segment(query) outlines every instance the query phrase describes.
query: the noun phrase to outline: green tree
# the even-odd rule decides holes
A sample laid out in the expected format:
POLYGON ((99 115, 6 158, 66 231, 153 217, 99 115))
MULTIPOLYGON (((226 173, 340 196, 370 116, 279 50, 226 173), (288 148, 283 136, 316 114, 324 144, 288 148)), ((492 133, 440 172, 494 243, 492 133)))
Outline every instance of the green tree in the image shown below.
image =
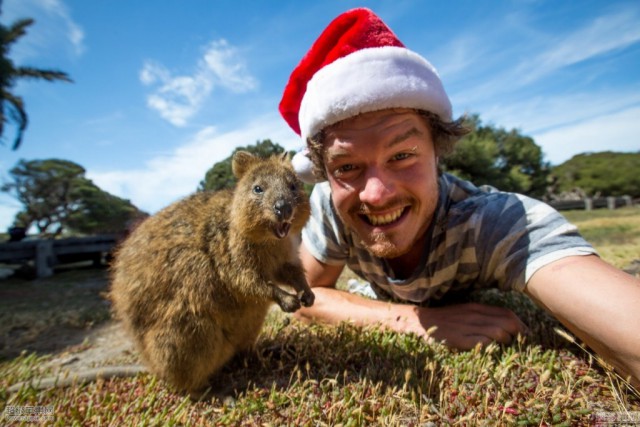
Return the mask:
POLYGON ((471 181, 478 185, 491 185, 501 190, 517 192, 535 197, 541 197, 546 189, 549 166, 543 159, 542 149, 530 137, 523 135, 516 129, 507 130, 489 125, 483 125, 478 115, 471 115, 466 124, 473 130, 460 140, 451 154, 442 160, 443 170, 450 172, 460 177, 471 181))
POLYGON ((78 202, 75 208, 70 211, 64 223, 67 228, 75 232, 83 234, 115 234, 126 232, 134 221, 144 218, 148 215, 137 208, 130 201, 116 196, 102 190, 89 179, 80 179, 76 184, 73 193, 78 202))
POLYGON ((61 81, 72 82, 66 73, 56 70, 42 69, 24 66, 16 66, 8 56, 11 46, 21 37, 25 35, 28 27, 34 23, 33 19, 28 18, 18 20, 9 26, 0 24, 0 139, 4 133, 6 124, 14 121, 17 130, 12 149, 17 149, 21 144, 24 132, 28 124, 28 118, 23 99, 12 92, 17 81, 23 79, 41 79, 49 81, 61 81))
POLYGON ((484 138, 476 132, 468 135, 457 143, 455 150, 447 157, 442 162, 446 171, 466 180, 469 180, 478 184, 496 184, 500 179, 500 175, 498 170, 495 165, 499 153, 499 149, 495 140, 490 138, 484 138))
POLYGON ((129 220, 136 218, 141 214, 130 202, 104 192, 84 176, 85 168, 71 161, 56 159, 21 161, 9 171, 12 181, 3 185, 1 191, 9 193, 24 206, 14 219, 14 226, 29 228, 34 224, 41 235, 47 234, 58 235, 65 229, 87 233, 106 232, 118 232, 126 229, 129 220))
POLYGON ((14 225, 28 228, 32 225, 36 226, 40 234, 51 233, 51 227, 58 227, 54 234, 62 233, 62 225, 70 210, 74 208, 78 201, 74 199, 72 189, 77 182, 83 178, 85 171, 81 166, 69 161, 54 159, 28 161, 22 160, 8 172, 14 181, 2 186, 2 191, 9 193, 23 205, 23 209, 16 217, 14 225))
POLYGON ((255 155, 262 157, 268 157, 275 154, 283 153, 285 149, 276 143, 273 143, 269 138, 261 141, 257 141, 255 145, 237 147, 229 157, 215 164, 206 172, 204 180, 199 183, 198 191, 215 191, 227 188, 231 188, 235 185, 236 180, 232 172, 232 158, 235 153, 239 151, 248 151, 255 155))

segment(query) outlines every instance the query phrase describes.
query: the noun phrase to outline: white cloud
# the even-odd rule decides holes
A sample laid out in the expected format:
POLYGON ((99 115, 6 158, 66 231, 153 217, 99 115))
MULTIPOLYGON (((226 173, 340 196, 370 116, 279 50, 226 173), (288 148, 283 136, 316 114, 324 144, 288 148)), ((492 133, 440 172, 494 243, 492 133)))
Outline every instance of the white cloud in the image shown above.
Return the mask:
POLYGON ((147 97, 147 106, 156 111, 166 120, 176 126, 183 126, 187 124, 188 119, 198 112, 204 101, 211 91, 213 87, 211 80, 202 75, 173 77, 167 69, 158 63, 146 62, 140 73, 140 79, 143 84, 147 85, 161 84, 158 88, 147 97))
POLYGON ((599 17, 588 25, 563 37, 552 40, 548 50, 529 61, 526 61, 516 68, 515 72, 522 77, 522 84, 528 84, 559 69, 603 55, 609 52, 627 47, 640 41, 640 28, 638 14, 635 10, 626 10, 621 12, 599 17))
POLYGON ((86 175, 101 188, 111 193, 130 200, 133 204, 146 211, 152 213, 176 200, 194 192, 205 175, 207 170, 217 162, 229 156, 235 147, 253 144, 259 140, 269 138, 289 150, 299 148, 300 140, 286 125, 280 117, 275 114, 269 114, 235 130, 224 133, 218 133, 214 127, 208 127, 195 134, 191 140, 170 153, 156 156, 145 163, 140 169, 132 170, 88 171, 86 175))
POLYGON ((456 75, 464 76, 467 70, 472 67, 481 62, 486 52, 485 46, 481 44, 477 36, 465 35, 460 35, 447 44, 446 49, 442 49, 435 56, 439 62, 433 64, 437 69, 440 76, 448 79, 456 75))
POLYGON ((530 133, 543 133, 554 128, 591 120, 596 117, 606 115, 630 108, 632 106, 640 104, 640 90, 627 87, 623 90, 600 90, 596 91, 564 94, 542 94, 531 98, 527 97, 521 100, 507 100, 503 103, 493 103, 482 110, 481 119, 490 120, 499 126, 510 128, 517 128, 530 133))
POLYGON ((205 53, 203 59, 200 64, 200 73, 206 75, 211 74, 217 83, 230 90, 237 93, 241 93, 255 89, 257 85, 257 81, 249 74, 243 61, 238 57, 238 53, 236 49, 230 46, 226 40, 219 40, 211 43, 205 53))
MULTIPOLYGON (((466 36, 462 35, 440 51, 453 53, 469 50, 473 53, 468 56, 468 62, 453 59, 455 74, 453 78, 458 80, 458 84, 464 83, 465 91, 455 94, 460 107, 477 109, 485 105, 487 100, 512 96, 519 91, 533 89, 539 93, 545 90, 546 82, 553 82, 554 73, 576 64, 600 58, 640 42, 640 11, 636 8, 627 8, 611 14, 601 16, 574 30, 561 34, 546 34, 538 30, 528 30, 528 33, 538 32, 535 36, 531 35, 526 41, 519 44, 517 51, 513 50, 505 56, 504 43, 500 43, 496 38, 506 36, 499 31, 493 36, 494 40, 485 40, 477 44, 482 54, 477 56, 472 43, 464 41, 466 36), (473 79, 479 83, 472 85, 467 82, 473 79), (483 47, 496 46, 493 51, 483 47)), ((575 76, 576 81, 584 81, 592 78, 593 74, 575 76)), ((443 75, 447 80, 447 76, 443 71, 443 75)))
POLYGON ((28 29, 29 34, 16 45, 12 55, 17 62, 25 61, 48 49, 53 45, 60 42, 67 43, 71 48, 74 55, 79 56, 85 52, 86 48, 84 42, 85 36, 83 28, 72 18, 71 13, 63 0, 4 0, 2 12, 10 23, 19 18, 30 17, 35 19, 35 24, 28 29), (65 39, 60 40, 61 33, 65 39))
POLYGON ((139 76, 142 83, 147 86, 158 85, 155 89, 147 98, 147 106, 156 111, 166 120, 176 126, 185 126, 190 118, 201 109, 204 102, 211 93, 216 85, 223 87, 236 93, 241 93, 255 89, 257 82, 248 72, 236 49, 231 46, 224 40, 210 42, 203 56, 198 62, 193 75, 174 76, 165 66, 148 60, 144 65, 139 76))
POLYGON ((616 113, 595 117, 588 120, 572 124, 538 134, 533 135, 537 144, 542 147, 546 159, 555 165, 559 164, 569 159, 576 154, 586 152, 615 151, 624 152, 640 152, 640 107, 636 106, 616 113))
POLYGON ((159 81, 162 82, 168 81, 171 78, 168 70, 163 66, 159 64, 149 61, 147 61, 144 65, 140 73, 140 78, 141 82, 145 85, 150 85, 155 83, 159 81))
MULTIPOLYGON (((632 151, 640 149, 638 112, 640 101, 640 88, 635 82, 631 85, 617 82, 596 87, 587 84, 598 72, 610 72, 608 58, 633 45, 640 43, 640 9, 631 7, 597 17, 576 28, 556 33, 546 33, 537 28, 529 28, 530 22, 520 22, 519 30, 529 35, 519 46, 519 51, 513 51, 506 57, 499 51, 483 50, 483 61, 475 60, 467 66, 464 61, 454 62, 467 67, 457 72, 457 87, 465 87, 452 95, 453 104, 459 112, 480 113, 483 120, 509 129, 516 128, 533 137, 542 148, 548 161, 558 165, 574 155, 587 151, 632 151), (588 73, 574 74, 570 85, 558 87, 557 72, 562 71, 564 76, 571 76, 570 66, 592 60, 588 73), (494 70, 492 74, 485 73, 490 67, 494 70), (475 80, 478 84, 468 83, 475 80)), ((457 40, 453 45, 453 51, 469 47, 457 40)), ((494 41, 485 40, 480 46, 502 46, 494 41)), ((464 34, 459 38, 464 42, 464 34)))

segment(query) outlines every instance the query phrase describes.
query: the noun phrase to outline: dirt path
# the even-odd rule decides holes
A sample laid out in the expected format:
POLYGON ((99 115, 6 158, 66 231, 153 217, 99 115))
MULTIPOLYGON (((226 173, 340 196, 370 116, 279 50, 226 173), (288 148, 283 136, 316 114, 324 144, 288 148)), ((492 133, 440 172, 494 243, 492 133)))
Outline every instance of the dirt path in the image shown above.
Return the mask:
POLYGON ((139 363, 131 342, 125 333, 120 323, 115 321, 109 321, 97 327, 87 335, 83 343, 53 353, 53 358, 43 367, 50 368, 56 373, 59 369, 69 370, 75 372, 90 368, 106 366, 127 365, 139 363))
POLYGON ((79 268, 60 271, 51 278, 32 280, 14 278, 0 280, 0 358, 10 359, 19 355, 22 351, 35 352, 40 355, 51 355, 52 359, 45 365, 57 371, 59 367, 75 371, 82 369, 101 366, 138 363, 132 344, 126 335, 120 323, 111 319, 109 303, 105 295, 108 290, 108 273, 106 269, 79 268))

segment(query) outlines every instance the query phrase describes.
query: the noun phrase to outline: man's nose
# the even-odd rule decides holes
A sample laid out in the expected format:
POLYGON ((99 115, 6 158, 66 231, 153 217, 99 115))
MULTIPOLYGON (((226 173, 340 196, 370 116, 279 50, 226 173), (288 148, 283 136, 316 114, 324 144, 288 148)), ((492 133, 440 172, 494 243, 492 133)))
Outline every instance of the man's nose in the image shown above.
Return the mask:
POLYGON ((374 169, 367 172, 364 183, 359 195, 361 202, 373 205, 384 204, 388 197, 392 192, 392 185, 389 179, 377 169, 374 169))

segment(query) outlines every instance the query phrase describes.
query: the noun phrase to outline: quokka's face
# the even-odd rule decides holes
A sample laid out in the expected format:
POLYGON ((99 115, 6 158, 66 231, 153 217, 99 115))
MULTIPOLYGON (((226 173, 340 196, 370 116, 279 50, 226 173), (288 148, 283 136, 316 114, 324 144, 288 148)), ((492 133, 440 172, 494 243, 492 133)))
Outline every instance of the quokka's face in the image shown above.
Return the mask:
POLYGON ((302 183, 297 177, 289 165, 281 161, 259 164, 243 178, 239 188, 254 202, 250 204, 254 221, 258 222, 269 230, 275 238, 282 239, 288 236, 290 232, 299 233, 309 217, 310 211, 309 202, 302 183))

